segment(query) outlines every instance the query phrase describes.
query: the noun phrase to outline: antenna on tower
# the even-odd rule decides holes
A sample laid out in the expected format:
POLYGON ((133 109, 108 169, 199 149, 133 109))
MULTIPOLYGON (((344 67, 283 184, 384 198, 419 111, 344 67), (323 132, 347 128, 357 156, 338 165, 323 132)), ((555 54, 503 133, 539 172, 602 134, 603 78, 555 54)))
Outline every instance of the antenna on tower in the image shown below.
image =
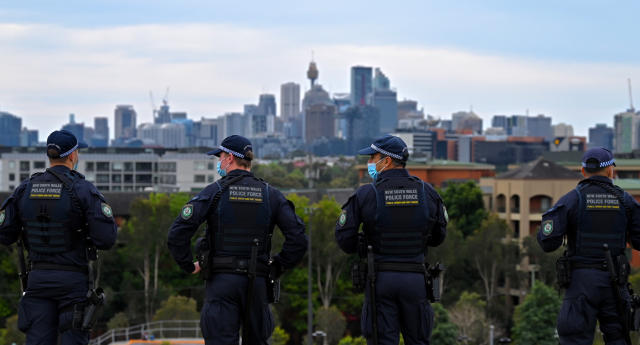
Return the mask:
POLYGON ((630 109, 632 113, 635 110, 633 105, 632 90, 631 80, 632 79, 628 78, 628 88, 630 104, 630 109))

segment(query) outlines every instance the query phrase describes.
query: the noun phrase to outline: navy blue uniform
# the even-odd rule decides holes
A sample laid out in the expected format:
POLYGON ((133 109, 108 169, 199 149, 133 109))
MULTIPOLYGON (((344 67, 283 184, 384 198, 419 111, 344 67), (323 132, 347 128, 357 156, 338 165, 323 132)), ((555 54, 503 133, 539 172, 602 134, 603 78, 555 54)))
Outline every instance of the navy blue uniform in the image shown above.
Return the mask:
MULTIPOLYGON (((178 218, 173 222, 168 235, 168 247, 175 260, 184 271, 190 273, 195 270, 191 248, 191 239, 201 224, 206 221, 212 232, 213 256, 220 259, 229 258, 248 259, 251 246, 251 241, 254 237, 260 239, 259 262, 266 266, 269 259, 269 240, 276 224, 286 238, 281 251, 272 259, 284 269, 292 268, 302 259, 307 248, 308 239, 304 231, 304 223, 296 216, 293 203, 285 198, 278 190, 255 178, 251 172, 238 169, 232 171, 222 179, 210 185, 189 201, 178 218), (211 209, 213 198, 219 190, 220 184, 239 176, 243 176, 240 180, 234 183, 223 193, 215 209, 211 209), (250 214, 242 214, 242 209, 253 210, 250 214), (250 228, 264 230, 251 233, 250 228)), ((206 344, 238 344, 240 328, 242 324, 249 278, 245 274, 223 273, 214 273, 212 277, 206 281, 206 299, 201 314, 201 327, 206 344)), ((250 328, 253 339, 247 339, 250 344, 265 344, 274 329, 273 317, 268 305, 265 276, 258 276, 255 280, 250 315, 250 328)))
MULTIPOLYGON (((424 263, 425 245, 435 247, 442 243, 446 235, 447 215, 441 198, 431 185, 409 175, 406 169, 393 169, 381 172, 374 184, 362 185, 356 192, 343 206, 343 210, 335 230, 336 239, 342 250, 349 254, 357 252, 359 226, 363 223, 363 231, 372 246, 376 263, 389 262, 415 263, 420 264, 424 263), (424 234, 428 234, 425 241, 424 234)), ((376 296, 378 335, 379 344, 397 344, 401 331, 406 344, 428 344, 433 325, 433 312, 427 297, 424 277, 423 273, 380 271, 376 272, 376 296)), ((369 305, 369 293, 367 288, 364 305, 362 311, 361 324, 363 335, 369 340, 372 336, 372 317, 369 305)))
MULTIPOLYGON (((50 172, 37 173, 19 185, 11 196, 0 206, 0 244, 11 245, 23 235, 29 254, 29 260, 33 267, 28 278, 27 289, 20 302, 19 309, 19 329, 27 334, 27 344, 56 344, 58 336, 58 330, 68 328, 72 314, 70 307, 77 303, 84 303, 89 288, 88 284, 86 248, 84 237, 88 235, 95 246, 103 250, 111 248, 115 243, 117 232, 111 209, 100 192, 80 174, 63 166, 55 166, 49 169, 66 178, 71 187, 71 194, 65 188, 61 181, 50 172), (37 268, 49 264, 77 268, 76 271, 37 268), (85 236, 76 232, 84 228, 85 236), (44 236, 42 231, 49 232, 50 237, 44 236), (66 236, 69 241, 65 242, 61 238, 66 236)), ((61 333, 61 344, 87 344, 89 333, 71 329, 61 333)))
POLYGON ((607 177, 593 176, 580 182, 577 188, 564 195, 553 207, 543 214, 543 222, 537 237, 539 243, 545 252, 554 251, 562 245, 566 236, 568 246, 567 252, 573 268, 571 282, 565 294, 562 307, 558 319, 558 332, 561 344, 592 344, 597 319, 607 344, 625 344, 616 308, 616 303, 609 272, 596 268, 604 262, 603 244, 607 242, 613 256, 624 255, 625 244, 629 241, 634 249, 640 249, 640 206, 633 197, 614 186, 607 177), (624 205, 620 205, 617 195, 623 195, 624 205))

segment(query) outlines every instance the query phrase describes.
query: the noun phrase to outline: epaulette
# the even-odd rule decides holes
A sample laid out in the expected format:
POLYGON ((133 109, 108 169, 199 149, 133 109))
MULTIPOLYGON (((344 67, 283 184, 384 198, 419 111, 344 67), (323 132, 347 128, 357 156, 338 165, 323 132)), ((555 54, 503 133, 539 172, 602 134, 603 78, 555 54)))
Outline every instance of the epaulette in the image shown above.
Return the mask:
POLYGON ((37 173, 33 173, 30 177, 30 179, 32 179, 36 177, 40 176, 44 174, 44 172, 35 172, 37 173))
POLYGON ((72 175, 75 177, 78 177, 82 179, 85 179, 85 176, 84 175, 80 173, 75 170, 71 170, 70 173, 72 175))

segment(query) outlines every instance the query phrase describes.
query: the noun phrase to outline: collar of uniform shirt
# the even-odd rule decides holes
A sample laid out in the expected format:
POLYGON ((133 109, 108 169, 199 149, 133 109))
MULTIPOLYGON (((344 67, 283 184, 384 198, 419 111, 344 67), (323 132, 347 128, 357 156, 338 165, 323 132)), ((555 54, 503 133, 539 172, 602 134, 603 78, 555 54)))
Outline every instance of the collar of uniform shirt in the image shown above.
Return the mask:
POLYGON ((252 175, 254 174, 250 171, 245 170, 241 169, 236 169, 229 172, 228 172, 227 176, 242 175, 252 175))
POLYGON ((612 180, 605 176, 602 176, 596 175, 582 180, 581 183, 590 180, 594 180, 608 183, 613 185, 613 184, 612 180))
POLYGON ((384 171, 380 173, 379 177, 385 177, 400 176, 405 177, 410 175, 406 169, 390 169, 388 170, 384 170, 384 171))

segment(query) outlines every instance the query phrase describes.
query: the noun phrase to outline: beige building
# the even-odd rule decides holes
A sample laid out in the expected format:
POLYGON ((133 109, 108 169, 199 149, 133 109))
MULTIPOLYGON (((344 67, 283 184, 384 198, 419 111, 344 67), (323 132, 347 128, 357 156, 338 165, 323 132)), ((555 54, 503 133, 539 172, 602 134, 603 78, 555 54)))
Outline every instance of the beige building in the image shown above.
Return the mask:
POLYGON ((582 176, 576 172, 547 160, 540 158, 532 162, 523 165, 518 168, 499 175, 494 178, 480 178, 480 186, 484 193, 485 204, 488 209, 498 214, 500 218, 506 220, 513 231, 512 238, 521 245, 524 238, 531 235, 535 236, 541 224, 543 213, 551 207, 564 195, 576 187, 582 176))

